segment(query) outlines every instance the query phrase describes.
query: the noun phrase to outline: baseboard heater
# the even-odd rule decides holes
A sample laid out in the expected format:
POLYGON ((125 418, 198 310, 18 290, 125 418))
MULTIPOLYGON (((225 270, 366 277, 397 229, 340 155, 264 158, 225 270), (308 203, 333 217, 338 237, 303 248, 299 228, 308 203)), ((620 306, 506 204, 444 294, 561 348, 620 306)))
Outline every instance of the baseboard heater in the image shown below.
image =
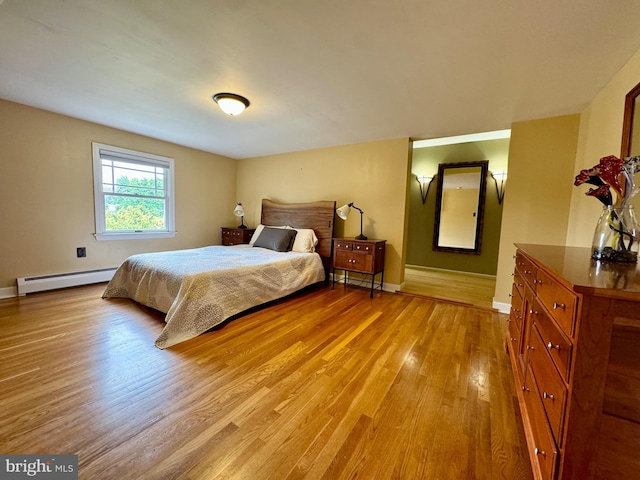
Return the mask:
POLYGON ((90 284, 104 282, 111 280, 117 268, 108 268, 79 272, 74 272, 17 278, 18 295, 23 296, 29 293, 90 284))

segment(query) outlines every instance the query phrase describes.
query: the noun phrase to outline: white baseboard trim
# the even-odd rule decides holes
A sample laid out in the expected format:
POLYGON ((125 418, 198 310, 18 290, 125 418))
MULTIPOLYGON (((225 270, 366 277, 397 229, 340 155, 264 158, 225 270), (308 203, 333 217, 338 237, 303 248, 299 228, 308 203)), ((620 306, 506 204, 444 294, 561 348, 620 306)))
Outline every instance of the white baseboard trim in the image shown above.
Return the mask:
POLYGON ((5 288, 0 288, 0 299, 4 299, 13 298, 17 296, 18 296, 18 292, 17 287, 3 287, 5 288))
POLYGON ((511 305, 511 304, 506 303, 498 302, 494 299, 492 303, 492 305, 494 309, 498 310, 499 313, 506 313, 506 314, 510 313, 511 305))

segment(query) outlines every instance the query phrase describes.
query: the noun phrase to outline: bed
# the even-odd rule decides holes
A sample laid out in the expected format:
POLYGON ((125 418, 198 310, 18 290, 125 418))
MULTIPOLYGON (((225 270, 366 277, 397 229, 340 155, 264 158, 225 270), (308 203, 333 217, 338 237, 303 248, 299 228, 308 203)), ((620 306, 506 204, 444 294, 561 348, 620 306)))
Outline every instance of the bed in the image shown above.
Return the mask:
MULTIPOLYGON (((164 328, 155 341, 157 347, 163 349, 196 337, 233 316, 252 308, 287 296, 306 287, 327 280, 331 261, 331 241, 333 234, 335 201, 323 201, 308 203, 282 204, 263 199, 260 225, 275 227, 290 227, 282 230, 296 229, 298 241, 309 238, 305 235, 311 230, 317 240, 312 253, 306 250, 280 252, 264 246, 266 235, 257 235, 258 241, 252 245, 212 246, 194 249, 132 255, 118 268, 103 294, 103 298, 128 298, 166 314, 164 328)), ((263 228, 266 233, 276 232, 274 228, 263 228)))

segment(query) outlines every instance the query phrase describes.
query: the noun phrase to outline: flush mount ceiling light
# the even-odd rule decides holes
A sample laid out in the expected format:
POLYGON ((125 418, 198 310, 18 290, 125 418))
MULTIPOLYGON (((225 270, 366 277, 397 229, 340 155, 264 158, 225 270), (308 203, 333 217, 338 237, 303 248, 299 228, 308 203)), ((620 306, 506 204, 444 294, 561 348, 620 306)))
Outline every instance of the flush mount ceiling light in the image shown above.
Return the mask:
POLYGON ((223 112, 231 116, 235 116, 241 114, 250 104, 248 99, 239 95, 231 93, 216 93, 212 98, 223 112))

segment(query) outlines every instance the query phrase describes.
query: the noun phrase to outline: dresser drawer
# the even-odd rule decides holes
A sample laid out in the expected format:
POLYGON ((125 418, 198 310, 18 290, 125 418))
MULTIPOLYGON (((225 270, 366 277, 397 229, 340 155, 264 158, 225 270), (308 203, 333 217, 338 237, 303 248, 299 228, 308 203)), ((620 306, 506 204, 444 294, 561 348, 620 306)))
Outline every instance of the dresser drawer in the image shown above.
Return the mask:
POLYGON ((512 291, 511 305, 510 314, 510 320, 516 323, 519 329, 522 330, 523 318, 523 302, 521 294, 517 291, 514 283, 512 291))
POLYGON ((557 322, 563 329, 567 335, 573 336, 574 322, 577 304, 577 296, 572 292, 561 285, 544 271, 540 270, 537 277, 537 284, 536 291, 539 298, 557 322))
POLYGON ((539 303, 538 299, 535 299, 533 305, 532 319, 539 332, 545 347, 557 369, 566 381, 569 382, 569 372, 571 364, 573 347, 572 343, 554 321, 546 313, 539 303))
POLYGON ((530 345, 529 358, 534 378, 537 385, 541 400, 557 444, 561 446, 561 439, 567 395, 567 389, 565 384, 556 370, 539 333, 535 327, 530 336, 530 345))
POLYGON ((524 294, 524 280, 523 278, 518 270, 514 270, 513 278, 512 295, 512 296, 516 296, 516 292, 521 296, 525 295, 524 294))
POLYGON ((521 329, 517 323, 510 318, 508 322, 508 340, 511 346, 509 347, 517 354, 519 351, 519 343, 521 336, 521 329))
POLYGON ((527 283, 535 290, 537 282, 537 276, 538 270, 537 266, 526 257, 519 253, 516 256, 516 270, 527 283))
MULTIPOLYGON (((551 431, 547 422, 546 417, 542 403, 540 393, 537 388, 530 366, 528 364, 523 391, 526 409, 531 428, 532 444, 527 444, 530 450, 530 456, 537 466, 540 473, 539 479, 547 480, 554 479, 558 458, 558 451, 551 431)), ((534 471, 534 478, 538 477, 534 471)))

